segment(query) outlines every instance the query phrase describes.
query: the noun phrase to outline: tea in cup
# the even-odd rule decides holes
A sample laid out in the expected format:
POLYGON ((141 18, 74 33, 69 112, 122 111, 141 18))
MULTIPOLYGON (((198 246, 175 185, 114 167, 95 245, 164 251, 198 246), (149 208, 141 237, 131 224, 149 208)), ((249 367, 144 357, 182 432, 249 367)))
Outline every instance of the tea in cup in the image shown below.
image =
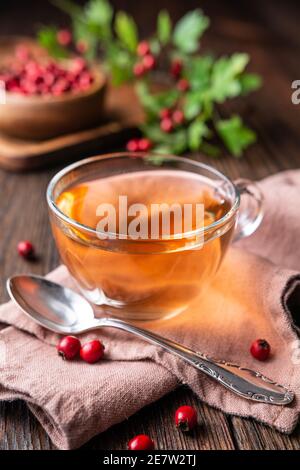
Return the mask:
POLYGON ((127 319, 140 320, 153 320, 175 315, 186 309, 190 302, 203 292, 215 275, 234 236, 254 231, 262 218, 261 197, 252 182, 240 182, 238 187, 218 171, 206 165, 181 157, 158 157, 151 155, 123 153, 90 158, 69 166, 56 175, 50 183, 47 193, 52 228, 56 243, 62 260, 88 300, 97 306, 104 306, 106 313, 127 319), (236 229, 240 200, 240 192, 246 190, 249 203, 240 226, 236 229))

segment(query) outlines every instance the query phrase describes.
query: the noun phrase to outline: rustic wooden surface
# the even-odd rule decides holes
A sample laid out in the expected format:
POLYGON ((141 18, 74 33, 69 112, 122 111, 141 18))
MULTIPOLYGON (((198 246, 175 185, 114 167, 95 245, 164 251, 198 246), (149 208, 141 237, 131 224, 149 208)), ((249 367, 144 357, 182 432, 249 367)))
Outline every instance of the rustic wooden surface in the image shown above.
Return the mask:
MULTIPOLYGON (((258 143, 248 151, 246 157, 240 160, 229 158, 218 160, 202 159, 218 167, 233 179, 239 176, 258 179, 282 170, 300 167, 300 107, 291 104, 291 81, 300 78, 299 62, 300 48, 299 25, 299 1, 273 0, 248 2, 244 0, 220 2, 213 0, 202 0, 201 5, 212 18, 212 28, 202 46, 224 53, 239 50, 248 51, 252 56, 252 69, 262 74, 265 82, 264 89, 243 102, 234 104, 233 109, 242 109, 245 116, 258 133, 258 143)), ((187 389, 181 388, 89 442, 84 449, 124 449, 129 438, 138 433, 146 432, 153 436, 161 449, 300 449, 300 425, 291 436, 283 435, 251 420, 228 416, 203 404, 187 389), (172 416, 177 406, 184 403, 193 404, 198 410, 202 422, 195 436, 189 437, 174 431, 172 416)), ((0 252, 1 301, 8 299, 4 289, 4 279, 17 272, 32 272, 43 274, 57 265, 59 260, 50 232, 45 200, 45 189, 50 177, 57 171, 57 167, 49 170, 38 171, 24 175, 0 172, 0 219, 1 223, 0 252), (28 264, 19 258, 16 252, 16 241, 26 238, 31 239, 41 254, 40 261, 34 264, 28 264)), ((41 427, 22 402, 0 403, 0 449, 52 449, 53 445, 41 427)), ((43 2, 35 2, 34 10, 27 7, 29 2, 0 2, 0 30, 4 33, 28 34, 34 22, 49 22, 49 18, 56 19, 55 9, 43 2)), ((176 19, 182 14, 187 3, 173 0, 152 0, 148 6, 143 2, 121 0, 113 4, 131 11, 138 18, 146 35, 153 27, 155 14, 160 7, 168 7, 176 19)), ((199 2, 190 0, 188 8, 199 6, 199 2)))
POLYGON ((23 140, 0 133, 0 168, 12 171, 31 171, 38 168, 44 168, 58 163, 62 164, 74 159, 92 155, 98 152, 110 149, 112 145, 122 142, 144 119, 144 115, 132 85, 125 84, 117 88, 110 86, 106 86, 105 104, 101 121, 96 127, 85 129, 80 131, 58 136, 45 140, 23 140))

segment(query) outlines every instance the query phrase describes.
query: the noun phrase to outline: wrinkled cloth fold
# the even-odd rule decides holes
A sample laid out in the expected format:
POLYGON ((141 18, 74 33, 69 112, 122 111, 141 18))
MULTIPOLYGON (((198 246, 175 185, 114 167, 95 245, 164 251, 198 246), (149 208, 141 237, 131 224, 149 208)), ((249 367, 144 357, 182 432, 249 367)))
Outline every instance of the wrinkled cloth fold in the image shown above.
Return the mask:
MULTIPOLYGON (((230 248, 216 277, 204 295, 192 303, 185 312, 170 320, 159 321, 145 326, 202 353, 257 370, 293 391, 296 398, 291 405, 283 407, 252 402, 237 396, 174 356, 129 334, 113 329, 107 329, 82 335, 83 340, 100 336, 106 347, 105 360, 91 366, 78 360, 67 362, 58 358, 55 346, 59 337, 35 324, 10 302, 0 306, 0 321, 9 325, 0 332, 0 400, 24 399, 56 446, 62 449, 71 449, 79 447, 95 435, 124 420, 141 408, 165 395, 182 383, 188 384, 201 400, 227 413, 254 418, 283 432, 290 433, 297 424, 300 408, 300 343, 298 338, 300 319, 300 259, 300 170, 281 173, 259 182, 265 198, 265 219, 255 234, 230 248), (272 346, 272 354, 267 362, 258 362, 249 353, 250 343, 257 338, 266 338, 272 346)), ((61 266, 49 274, 49 278, 69 287, 76 288, 65 267, 61 266)))

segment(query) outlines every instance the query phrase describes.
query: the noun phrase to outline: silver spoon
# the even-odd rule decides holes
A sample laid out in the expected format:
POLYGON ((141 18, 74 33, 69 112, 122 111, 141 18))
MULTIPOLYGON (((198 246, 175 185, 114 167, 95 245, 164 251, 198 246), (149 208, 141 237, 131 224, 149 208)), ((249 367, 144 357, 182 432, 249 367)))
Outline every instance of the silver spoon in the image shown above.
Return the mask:
POLYGON ((7 280, 7 289, 10 296, 23 312, 40 325, 57 333, 64 334, 77 334, 104 327, 111 327, 120 329, 137 336, 176 355, 197 369, 206 374, 236 394, 250 400, 277 405, 285 405, 291 403, 294 397, 293 393, 259 373, 224 361, 216 361, 173 341, 118 319, 112 318, 95 318, 91 305, 80 295, 71 290, 39 276, 20 275, 12 277, 7 280))

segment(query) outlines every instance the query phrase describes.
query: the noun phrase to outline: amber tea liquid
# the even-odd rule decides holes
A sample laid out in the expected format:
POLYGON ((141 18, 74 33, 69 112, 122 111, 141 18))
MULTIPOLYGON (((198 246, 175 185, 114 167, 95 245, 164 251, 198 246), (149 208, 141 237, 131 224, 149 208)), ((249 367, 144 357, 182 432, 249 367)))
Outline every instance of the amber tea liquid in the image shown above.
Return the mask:
MULTIPOLYGON (((128 206, 138 203, 150 208, 151 204, 171 204, 175 202, 181 205, 200 203, 204 205, 204 225, 207 229, 204 236, 202 247, 197 248, 197 237, 190 234, 178 239, 162 240, 118 240, 100 240, 95 234, 70 225, 63 228, 52 221, 54 235, 63 261, 86 295, 93 303, 107 306, 108 312, 120 317, 144 320, 148 320, 176 314, 184 309, 207 285, 217 270, 231 238, 233 226, 220 226, 217 230, 209 227, 227 213, 231 205, 213 185, 211 181, 200 175, 184 171, 157 169, 159 170, 140 171, 92 179, 70 187, 58 197, 56 204, 64 214, 83 225, 95 230, 99 221, 96 208, 102 203, 110 204, 115 207, 117 216, 116 230, 117 234, 123 224, 119 212, 118 202, 121 195, 127 195, 128 206)), ((171 235, 176 234, 175 225, 171 223, 171 235)))

